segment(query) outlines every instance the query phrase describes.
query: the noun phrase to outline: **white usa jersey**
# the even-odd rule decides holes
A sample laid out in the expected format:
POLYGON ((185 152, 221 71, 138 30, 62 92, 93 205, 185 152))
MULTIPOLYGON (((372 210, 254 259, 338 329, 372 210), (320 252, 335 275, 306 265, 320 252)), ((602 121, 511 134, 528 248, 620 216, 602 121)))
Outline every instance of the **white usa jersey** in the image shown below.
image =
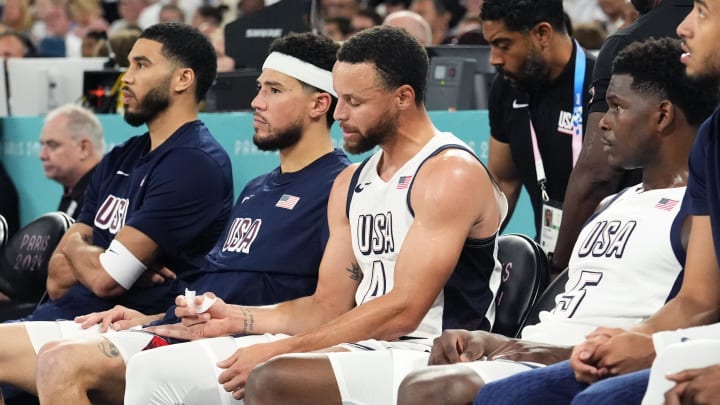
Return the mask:
POLYGON ((522 334, 523 339, 561 345, 574 345, 582 342, 587 334, 599 326, 616 327, 627 327, 647 318, 661 308, 674 292, 681 279, 685 253, 680 242, 682 223, 686 216, 685 210, 681 208, 685 187, 643 191, 642 186, 634 186, 613 197, 608 206, 588 220, 579 236, 573 250, 569 265, 569 276, 564 292, 556 296, 554 310, 540 313, 540 322, 536 325, 524 327, 522 334))
MULTIPOLYGON (((355 296, 356 304, 360 305, 391 291, 393 287, 395 265, 406 236, 414 220, 414 215, 410 202, 410 195, 417 172, 428 159, 449 148, 465 150, 477 157, 467 145, 450 133, 437 133, 416 155, 407 162, 386 182, 378 176, 377 166, 384 152, 378 151, 363 162, 353 175, 348 192, 347 212, 352 234, 353 252, 363 275, 355 296)), ((497 243, 496 234, 486 239, 467 239, 456 267, 452 275, 415 332, 407 336, 429 338, 438 336, 443 329, 452 328, 481 329, 489 330, 494 319, 494 297, 500 283, 500 265, 496 258, 497 243)), ((505 198, 495 185, 495 197, 501 208, 502 220, 506 211, 505 198)), ((432 252, 417 252, 417 254, 432 254, 432 252)))

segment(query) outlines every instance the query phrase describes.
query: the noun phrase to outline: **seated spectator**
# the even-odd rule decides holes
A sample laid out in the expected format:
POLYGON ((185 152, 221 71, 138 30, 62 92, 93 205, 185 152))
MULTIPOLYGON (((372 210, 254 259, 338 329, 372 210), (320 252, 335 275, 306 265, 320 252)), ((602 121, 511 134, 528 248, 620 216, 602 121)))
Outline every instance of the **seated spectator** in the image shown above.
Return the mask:
POLYGON ((412 36, 416 39, 424 46, 432 45, 432 30, 427 22, 422 16, 412 11, 406 10, 401 10, 388 15, 384 20, 383 25, 391 26, 401 28, 408 32, 412 36))
POLYGON ((574 26, 573 31, 573 35, 583 48, 590 50, 599 50, 602 46, 607 36, 602 27, 596 23, 582 23, 574 26))
POLYGON ((413 0, 410 7, 410 10, 422 16, 427 21, 431 28, 432 32, 432 45, 436 45, 448 42, 450 37, 450 24, 453 16, 451 11, 446 5, 444 0, 413 0))
POLYGON ((115 62, 118 67, 126 68, 130 66, 130 62, 128 59, 128 55, 135 43, 140 38, 142 31, 136 27, 127 27, 111 34, 109 38, 110 49, 112 50, 112 56, 115 62))
POLYGON ((356 14, 359 8, 359 4, 358 0, 318 0, 320 5, 320 12, 323 19, 338 17, 342 17, 350 19, 356 14))
POLYGON ((82 37, 77 35, 73 31, 74 22, 71 15, 69 0, 35 0, 35 7, 36 21, 32 29, 32 33, 38 44, 38 53, 41 56, 52 57, 80 57, 82 37))
POLYGON ((359 10, 358 10, 356 14, 352 16, 350 24, 351 26, 351 32, 356 33, 366 29, 379 25, 382 23, 382 17, 373 10, 364 8, 359 10))
POLYGON ((58 210, 65 212, 74 219, 78 218, 83 206, 85 190, 89 183, 95 168, 102 158, 105 150, 102 127, 96 116, 91 111, 71 103, 57 108, 51 111, 46 115, 40 138, 41 149, 39 155, 46 177, 56 181, 63 186, 63 194, 58 210))
POLYGON ((185 14, 181 8, 174 4, 171 3, 163 5, 160 9, 158 18, 160 23, 176 22, 183 23, 185 22, 185 14))
POLYGON ((82 39, 82 57, 105 57, 110 56, 109 53, 110 48, 106 31, 88 31, 82 39))
POLYGON ((29 38, 22 34, 10 31, 0 33, 0 57, 5 58, 15 57, 16 58, 31 57, 36 55, 36 49, 32 42, 29 38))
POLYGON ((33 23, 32 13, 30 9, 30 0, 5 0, 3 3, 2 13, 0 18, 0 22, 12 31, 25 34, 29 34, 33 23))
POLYGON ((336 42, 343 42, 352 34, 352 30, 350 24, 350 20, 344 17, 334 17, 323 20, 322 25, 322 33, 329 38, 336 42))
POLYGON ((686 242, 690 224, 686 207, 681 208, 687 175, 687 160, 698 126, 720 98, 717 90, 706 81, 691 81, 684 76, 679 57, 681 49, 678 41, 666 39, 630 46, 618 55, 607 95, 610 110, 601 121, 610 166, 624 168, 643 167, 643 182, 608 198, 599 208, 583 229, 573 251, 565 290, 556 296, 554 310, 540 314, 540 323, 524 327, 521 340, 483 332, 449 331, 434 343, 429 364, 453 364, 429 367, 407 377, 400 389, 400 404, 418 403, 422 400, 432 403, 461 404, 470 403, 484 384, 515 374, 569 358, 571 346, 582 342, 585 336, 598 326, 625 327, 645 319, 661 307, 675 293, 681 279, 685 253, 681 246, 686 242), (654 254, 646 255, 651 246, 654 254))
POLYGON ((84 38, 87 33, 91 31, 99 31, 106 32, 109 28, 109 23, 103 17, 103 10, 99 0, 70 0, 69 4, 71 17, 75 24, 72 30, 73 34, 79 38, 84 38))

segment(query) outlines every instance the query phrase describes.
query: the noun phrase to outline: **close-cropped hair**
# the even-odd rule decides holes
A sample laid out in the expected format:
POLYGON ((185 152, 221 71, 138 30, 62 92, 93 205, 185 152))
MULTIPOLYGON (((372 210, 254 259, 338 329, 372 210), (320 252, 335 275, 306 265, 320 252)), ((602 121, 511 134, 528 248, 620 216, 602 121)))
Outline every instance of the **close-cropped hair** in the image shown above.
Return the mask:
POLYGON ((194 70, 196 86, 195 97, 198 102, 202 100, 215 79, 217 70, 217 58, 214 48, 207 37, 194 28, 185 23, 172 23, 156 24, 144 30, 140 37, 146 39, 162 43, 162 54, 185 68, 194 70))
POLYGON ((92 143, 94 151, 99 155, 103 155, 105 148, 102 125, 96 115, 88 109, 75 104, 65 104, 49 112, 45 117, 45 123, 59 116, 65 116, 68 118, 67 123, 67 130, 75 141, 85 138, 89 138, 92 143))
MULTIPOLYGON (((339 45, 330 39, 324 36, 307 32, 305 33, 291 33, 272 42, 267 53, 278 52, 290 56, 311 64, 317 67, 331 72, 335 63, 339 45)), ((326 115, 328 128, 334 123, 333 114, 338 99, 331 94, 331 106, 326 115)), ((327 92, 299 80, 304 89, 313 92, 327 92)))
POLYGON ((484 21, 502 21, 509 30, 518 32, 529 31, 539 23, 546 22, 550 24, 555 31, 565 33, 567 32, 562 0, 484 0, 481 10, 481 19, 484 21))
POLYGON ((613 74, 629 74, 633 80, 631 88, 645 95, 662 99, 667 99, 683 112, 689 124, 695 127, 699 126, 713 111, 717 106, 720 99, 716 78, 688 78, 685 71, 685 65, 679 60, 682 53, 679 40, 667 38, 657 39, 652 38, 643 42, 637 42, 628 46, 617 55, 613 63, 613 74))
POLYGON ((415 101, 416 105, 422 104, 424 98, 429 62, 427 53, 423 46, 403 29, 383 25, 364 30, 352 37, 341 46, 337 57, 338 61, 354 64, 365 63, 372 63, 377 71, 382 83, 386 89, 391 90, 406 84, 412 87, 415 93, 415 101))

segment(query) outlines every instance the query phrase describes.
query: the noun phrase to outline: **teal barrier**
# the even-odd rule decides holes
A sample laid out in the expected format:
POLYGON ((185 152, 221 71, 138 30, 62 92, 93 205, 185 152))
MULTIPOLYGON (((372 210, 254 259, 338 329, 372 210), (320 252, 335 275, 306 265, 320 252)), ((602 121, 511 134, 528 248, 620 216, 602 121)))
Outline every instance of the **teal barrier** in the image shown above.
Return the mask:
MULTIPOLYGON (((25 224, 45 213, 56 209, 62 193, 62 187, 57 183, 45 178, 38 156, 40 147, 38 140, 43 122, 42 117, 9 117, 2 119, 2 139, 0 145, 3 161, 18 190, 21 208, 21 223, 25 224)), ((252 113, 215 113, 200 115, 202 119, 231 156, 233 166, 236 195, 250 179, 277 166, 278 162, 275 152, 261 152, 252 144, 252 113)), ((454 133, 470 145, 483 160, 487 163, 489 130, 487 111, 464 111, 454 112, 434 111, 429 114, 438 129, 454 133)), ((104 128, 106 142, 110 148, 145 129, 129 127, 119 115, 99 115, 104 128)), ((511 221, 505 231, 534 235, 532 211, 527 196, 524 191, 511 221)), ((336 124, 331 131, 335 145, 342 145, 342 135, 336 124)), ((362 157, 350 157, 356 162, 362 157)))

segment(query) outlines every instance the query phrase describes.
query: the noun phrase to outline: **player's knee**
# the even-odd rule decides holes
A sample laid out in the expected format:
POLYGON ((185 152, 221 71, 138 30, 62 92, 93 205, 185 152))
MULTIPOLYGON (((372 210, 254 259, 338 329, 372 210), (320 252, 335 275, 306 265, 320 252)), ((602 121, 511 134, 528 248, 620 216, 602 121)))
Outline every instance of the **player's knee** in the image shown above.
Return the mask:
POLYGON ((481 378, 475 372, 467 372, 458 373, 450 372, 443 374, 438 373, 438 368, 432 367, 410 373, 401 383, 398 395, 398 405, 407 405, 420 403, 437 404, 443 404, 470 403, 484 384, 481 378))
POLYGON ((285 356, 280 356, 269 360, 259 365, 253 369, 249 375, 246 383, 245 402, 248 404, 264 404, 287 403, 285 396, 288 388, 293 385, 293 381, 297 379, 295 360, 285 356))
POLYGON ((51 384, 72 378, 76 371, 73 366, 77 363, 77 359, 74 360, 72 344, 65 342, 51 342, 44 345, 39 351, 37 355, 37 372, 36 376, 38 385, 44 385, 51 384))

